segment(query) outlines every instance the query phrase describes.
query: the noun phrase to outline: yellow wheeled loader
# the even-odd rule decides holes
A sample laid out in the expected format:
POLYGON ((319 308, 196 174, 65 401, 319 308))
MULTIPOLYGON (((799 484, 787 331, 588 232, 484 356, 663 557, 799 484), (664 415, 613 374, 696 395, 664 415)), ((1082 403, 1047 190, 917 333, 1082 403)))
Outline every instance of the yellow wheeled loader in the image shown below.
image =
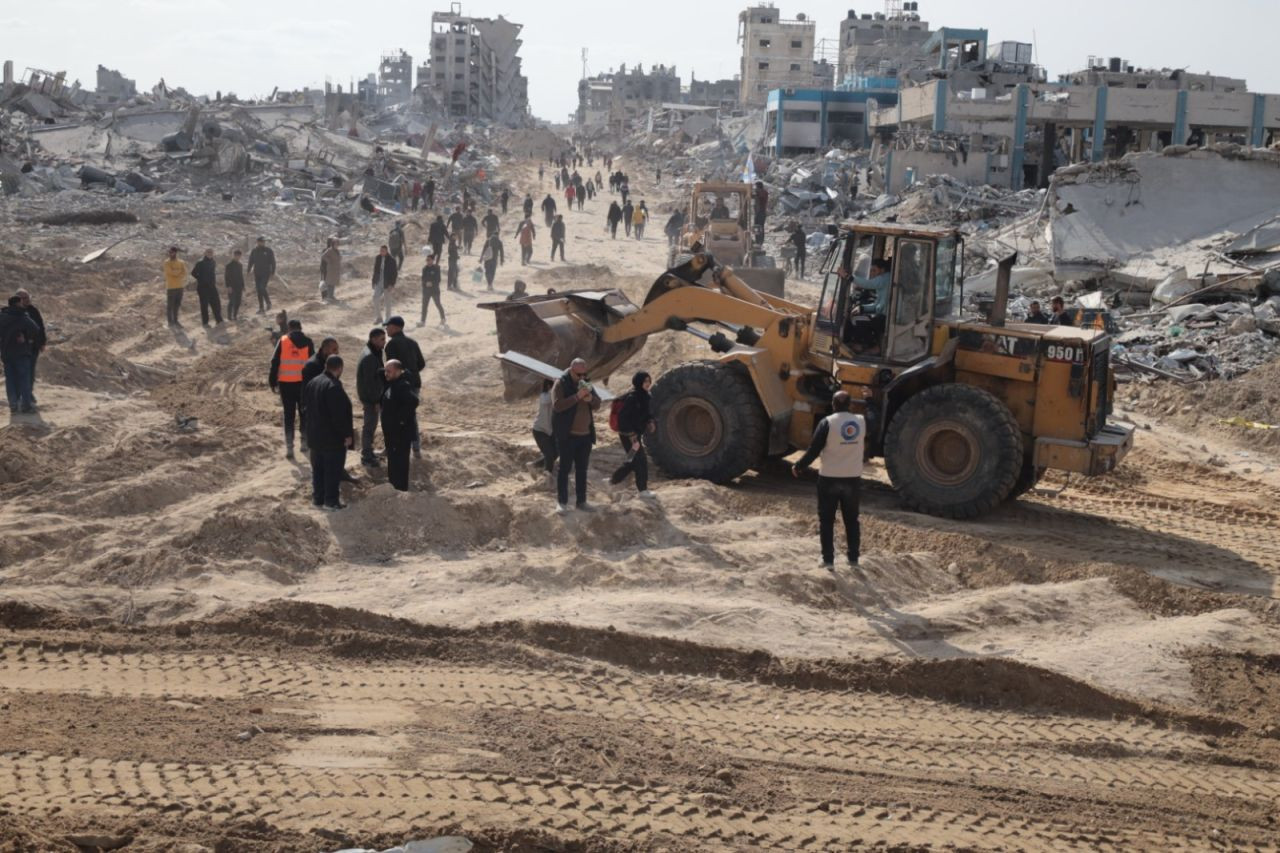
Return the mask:
POLYGON ((738 278, 759 292, 784 297, 785 270, 776 267, 775 261, 757 242, 757 224, 754 219, 750 185, 739 182, 699 182, 692 187, 689 207, 686 212, 684 224, 669 254, 668 267, 674 267, 688 255, 703 253, 710 254, 717 264, 733 268, 738 278))
MULTIPOLYGON (((657 379, 651 392, 657 432, 647 440, 654 460, 668 475, 724 482, 807 445, 818 420, 828 414, 834 391, 848 390, 868 420, 868 454, 883 457, 892 484, 908 508, 949 518, 972 518, 1031 488, 1047 468, 1094 476, 1111 472, 1132 447, 1133 429, 1108 422, 1115 384, 1110 365, 1111 338, 1104 330, 1005 323, 1010 257, 1002 263, 993 315, 984 323, 960 319, 962 239, 953 228, 854 223, 844 226, 822 262, 823 289, 816 309, 751 289, 734 272, 703 253, 661 275, 639 307, 618 291, 566 293, 486 306, 496 311, 500 347, 512 362, 547 361, 546 374, 564 368, 577 355, 588 359, 593 379, 604 379, 639 351, 647 336, 668 330, 689 332, 708 342, 711 358, 675 367, 657 379)), ((540 381, 511 362, 505 368, 510 397, 535 393, 540 381)))

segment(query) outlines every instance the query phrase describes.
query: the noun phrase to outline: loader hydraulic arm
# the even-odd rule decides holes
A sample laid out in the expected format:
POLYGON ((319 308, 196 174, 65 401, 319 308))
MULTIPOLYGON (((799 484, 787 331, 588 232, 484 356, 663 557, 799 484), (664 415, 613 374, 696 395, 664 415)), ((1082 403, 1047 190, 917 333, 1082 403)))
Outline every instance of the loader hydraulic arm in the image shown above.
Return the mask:
POLYGON ((703 322, 755 327, 762 330, 790 315, 763 304, 749 302, 723 292, 697 286, 687 286, 672 289, 658 296, 633 313, 626 316, 602 330, 601 337, 605 343, 617 343, 669 329, 672 318, 685 322, 703 322))

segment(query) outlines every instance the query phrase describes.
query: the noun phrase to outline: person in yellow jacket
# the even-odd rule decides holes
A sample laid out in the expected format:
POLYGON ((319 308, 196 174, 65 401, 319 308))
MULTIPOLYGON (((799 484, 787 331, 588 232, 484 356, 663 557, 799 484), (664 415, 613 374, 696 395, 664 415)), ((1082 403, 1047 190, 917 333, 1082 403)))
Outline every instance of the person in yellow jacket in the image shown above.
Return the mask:
POLYGON ((648 219, 648 212, 643 199, 639 205, 634 210, 632 216, 632 222, 634 235, 637 240, 642 240, 645 225, 648 219))
POLYGON ((175 247, 170 247, 167 260, 163 264, 163 272, 166 286, 167 316, 168 325, 172 327, 181 325, 178 320, 179 310, 182 300, 188 272, 186 264, 178 258, 179 249, 175 247))

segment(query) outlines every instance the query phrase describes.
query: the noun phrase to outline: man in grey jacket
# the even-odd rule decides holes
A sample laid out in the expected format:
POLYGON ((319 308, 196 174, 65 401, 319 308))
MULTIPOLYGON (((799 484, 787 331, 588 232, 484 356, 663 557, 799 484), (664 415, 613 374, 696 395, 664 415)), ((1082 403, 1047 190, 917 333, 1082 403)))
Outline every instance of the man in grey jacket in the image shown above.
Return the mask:
POLYGON ((363 409, 363 420, 361 438, 361 461, 365 466, 375 467, 381 463, 374 453, 373 442, 379 420, 380 404, 385 385, 383 370, 383 353, 386 341, 386 332, 381 327, 370 330, 367 343, 361 354, 357 367, 357 395, 363 409))

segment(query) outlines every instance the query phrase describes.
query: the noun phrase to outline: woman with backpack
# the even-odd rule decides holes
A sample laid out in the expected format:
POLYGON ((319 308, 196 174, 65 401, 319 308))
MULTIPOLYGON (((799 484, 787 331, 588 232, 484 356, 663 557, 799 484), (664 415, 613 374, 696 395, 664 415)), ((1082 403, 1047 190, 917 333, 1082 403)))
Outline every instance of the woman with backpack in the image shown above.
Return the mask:
POLYGON ((610 425, 619 435, 622 446, 627 455, 626 461, 610 476, 610 485, 617 485, 633 472, 635 474, 636 486, 640 496, 644 498, 654 498, 654 493, 648 490, 648 469, 643 436, 654 432, 657 426, 650 412, 650 389, 652 385, 651 375, 641 370, 632 377, 633 389, 614 401, 611 408, 610 425))
POLYGON ((538 399, 538 407, 533 426, 533 438, 543 458, 531 462, 529 467, 535 471, 540 470, 550 476, 555 470, 555 465, 558 455, 558 450, 553 434, 553 402, 552 391, 554 380, 544 379, 541 392, 538 399))

